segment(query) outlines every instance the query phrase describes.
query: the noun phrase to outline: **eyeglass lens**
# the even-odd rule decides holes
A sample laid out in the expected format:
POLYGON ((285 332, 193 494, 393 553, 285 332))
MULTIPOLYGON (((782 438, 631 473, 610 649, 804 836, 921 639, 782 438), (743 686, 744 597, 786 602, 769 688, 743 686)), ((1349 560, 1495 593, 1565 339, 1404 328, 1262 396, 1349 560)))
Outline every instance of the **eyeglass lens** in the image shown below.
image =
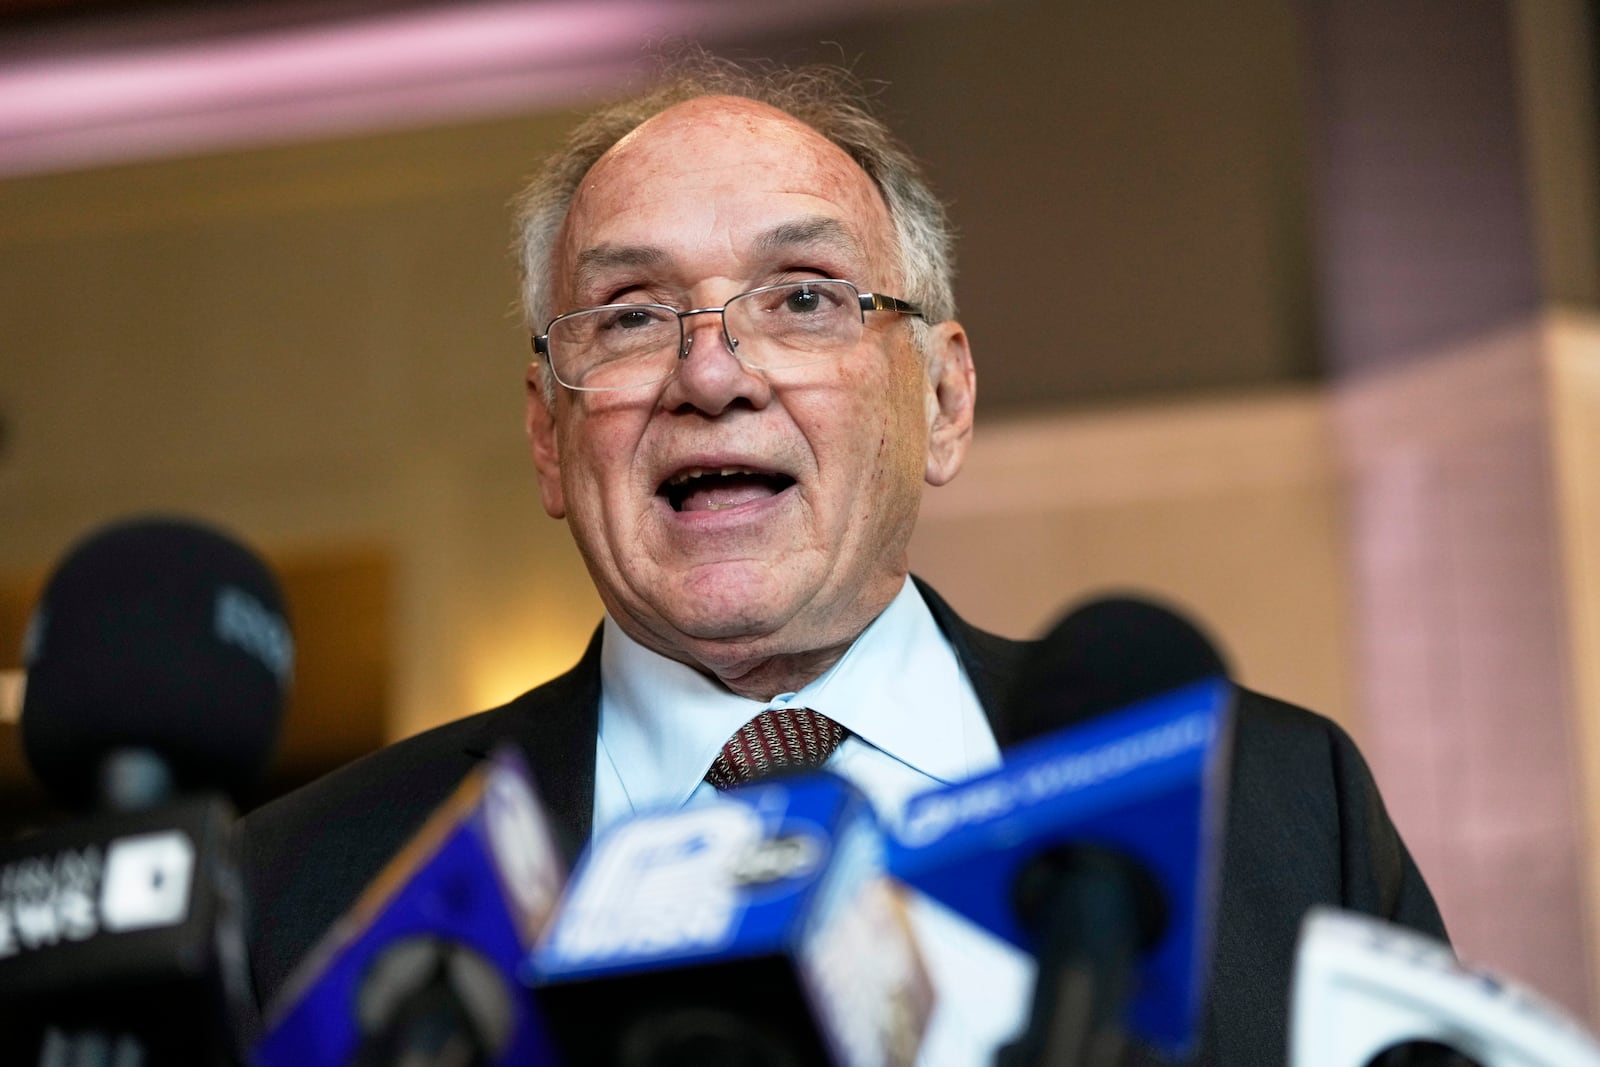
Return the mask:
MULTIPOLYGON (((858 342, 863 327, 857 290, 848 283, 836 281, 801 281, 760 288, 731 298, 723 311, 724 329, 737 357, 748 367, 773 370, 798 367, 834 358, 858 342)), ((549 327, 549 352, 558 380, 585 389, 613 389, 633 387, 659 381, 671 375, 685 344, 684 318, 701 312, 682 313, 662 305, 636 304, 593 308, 561 317, 549 327)))

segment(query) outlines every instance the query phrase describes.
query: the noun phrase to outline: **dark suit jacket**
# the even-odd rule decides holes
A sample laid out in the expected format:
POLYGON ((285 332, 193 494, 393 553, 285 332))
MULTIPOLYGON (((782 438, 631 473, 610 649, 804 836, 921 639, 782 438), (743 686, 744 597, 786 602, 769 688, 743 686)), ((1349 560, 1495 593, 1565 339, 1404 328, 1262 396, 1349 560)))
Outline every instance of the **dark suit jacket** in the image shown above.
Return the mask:
MULTIPOLYGON (((1308 906, 1326 904, 1373 914, 1443 937, 1443 926, 1431 896, 1384 809, 1371 775, 1352 742, 1335 724, 1310 712, 1240 689, 1238 697, 1217 938, 1201 1061, 1240 1066, 1284 1064, 1289 984, 1299 922, 1308 906)), ((600 683, 599 630, 573 670, 501 707, 440 726, 371 754, 249 815, 243 822, 242 865, 254 915, 251 958, 259 999, 268 1003, 298 961, 473 766, 502 740, 514 740, 526 754, 569 861, 587 840, 591 826, 600 683)), ((1019 738, 1004 715, 1007 684, 1030 645, 985 633, 964 623, 931 589, 917 583, 972 681, 1002 748, 1019 738)))

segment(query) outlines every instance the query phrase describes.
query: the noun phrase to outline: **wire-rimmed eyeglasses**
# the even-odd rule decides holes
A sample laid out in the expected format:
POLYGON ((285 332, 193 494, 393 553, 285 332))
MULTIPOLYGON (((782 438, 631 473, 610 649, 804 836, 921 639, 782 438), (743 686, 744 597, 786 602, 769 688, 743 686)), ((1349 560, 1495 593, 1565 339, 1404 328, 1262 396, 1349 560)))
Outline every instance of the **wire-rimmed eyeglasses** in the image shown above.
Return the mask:
POLYGON ((583 308, 555 317, 533 341, 534 352, 546 360, 559 384, 577 391, 611 391, 652 385, 670 377, 689 353, 693 341, 683 325, 686 317, 720 313, 724 342, 745 367, 762 370, 785 370, 833 360, 860 341, 867 311, 885 311, 921 317, 920 307, 894 297, 860 291, 853 283, 837 279, 810 279, 760 287, 730 297, 723 306, 680 310, 664 304, 632 303, 583 308))

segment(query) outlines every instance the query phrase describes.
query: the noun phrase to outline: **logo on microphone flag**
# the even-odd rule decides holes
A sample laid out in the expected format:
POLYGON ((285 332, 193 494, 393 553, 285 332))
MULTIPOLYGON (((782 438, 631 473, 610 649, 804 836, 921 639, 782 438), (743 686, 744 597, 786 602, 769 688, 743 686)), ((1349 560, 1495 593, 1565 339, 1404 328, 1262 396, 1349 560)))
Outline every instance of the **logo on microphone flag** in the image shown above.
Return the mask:
POLYGON ((816 772, 744 786, 692 807, 623 822, 598 838, 579 864, 549 929, 527 967, 556 1029, 572 1022, 566 1052, 578 1063, 609 1063, 625 1046, 671 1041, 688 1028, 740 1043, 741 1053, 770 1040, 782 1062, 838 1064, 847 1067, 907 1067, 914 1062, 932 1009, 932 988, 912 934, 900 889, 885 874, 885 839, 865 798, 841 778, 816 772), (601 1009, 613 1021, 604 1035, 576 1023, 601 1009))

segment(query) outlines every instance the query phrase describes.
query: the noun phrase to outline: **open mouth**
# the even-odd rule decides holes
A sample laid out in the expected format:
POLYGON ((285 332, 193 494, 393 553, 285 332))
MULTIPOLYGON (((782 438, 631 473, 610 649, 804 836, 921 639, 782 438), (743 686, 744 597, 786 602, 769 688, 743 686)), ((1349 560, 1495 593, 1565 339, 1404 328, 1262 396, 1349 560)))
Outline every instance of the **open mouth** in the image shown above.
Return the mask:
POLYGON ((784 474, 747 468, 696 468, 680 470, 662 483, 657 491, 678 512, 718 511, 774 496, 794 485, 794 478, 784 474))

